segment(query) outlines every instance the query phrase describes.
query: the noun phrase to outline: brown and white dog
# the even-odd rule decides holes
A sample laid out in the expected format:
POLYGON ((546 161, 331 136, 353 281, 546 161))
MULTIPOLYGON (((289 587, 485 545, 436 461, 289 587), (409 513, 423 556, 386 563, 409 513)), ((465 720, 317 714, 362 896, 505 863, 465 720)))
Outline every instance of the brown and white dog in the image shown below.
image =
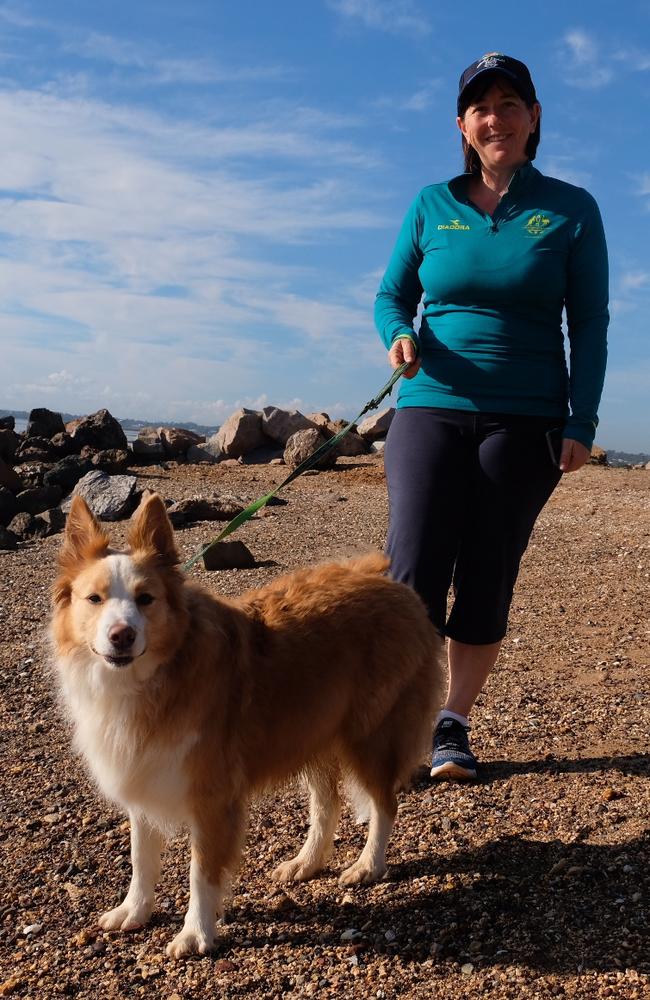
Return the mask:
POLYGON ((224 891, 242 850, 250 795, 301 772, 310 790, 310 827, 301 851, 273 872, 280 881, 307 879, 323 868, 331 851, 340 808, 339 783, 341 776, 368 813, 368 838, 358 860, 341 874, 341 885, 374 881, 384 874, 386 848, 396 814, 396 795, 426 751, 441 692, 440 642, 416 594, 383 576, 387 562, 380 554, 300 571, 233 601, 216 597, 182 576, 172 529, 162 500, 154 494, 139 507, 129 531, 129 551, 117 551, 82 499, 75 497, 69 515, 54 594, 52 633, 60 688, 75 728, 75 741, 102 792, 128 811, 131 824, 132 882, 123 903, 99 918, 104 930, 129 930, 145 923, 151 915, 165 834, 185 825, 191 833, 190 900, 183 928, 166 949, 171 957, 207 952, 213 946, 216 916, 222 911, 224 891))

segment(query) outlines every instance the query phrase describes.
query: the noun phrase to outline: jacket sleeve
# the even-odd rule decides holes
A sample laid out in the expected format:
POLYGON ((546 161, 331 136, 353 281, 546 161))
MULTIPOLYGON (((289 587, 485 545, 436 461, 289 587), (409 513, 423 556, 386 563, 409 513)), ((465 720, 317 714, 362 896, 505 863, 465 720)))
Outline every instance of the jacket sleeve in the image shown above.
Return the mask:
POLYGON ((401 336, 408 336, 417 344, 417 337, 413 329, 413 323, 423 291, 418 272, 423 256, 420 247, 421 223, 419 195, 409 209, 404 220, 375 301, 375 325, 387 349, 391 347, 394 340, 401 336))
POLYGON ((598 422, 597 412, 603 388, 607 356, 608 300, 608 259, 604 231, 598 206, 592 196, 588 195, 586 205, 577 224, 569 257, 567 289, 565 302, 569 345, 569 393, 570 415, 565 428, 565 436, 579 441, 588 448, 592 446, 598 422))

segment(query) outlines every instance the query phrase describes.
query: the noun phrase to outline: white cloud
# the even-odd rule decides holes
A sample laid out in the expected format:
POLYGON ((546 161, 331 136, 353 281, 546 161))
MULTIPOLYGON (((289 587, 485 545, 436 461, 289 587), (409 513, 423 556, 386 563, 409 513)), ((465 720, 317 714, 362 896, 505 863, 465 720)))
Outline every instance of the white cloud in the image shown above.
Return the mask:
POLYGON ((119 415, 186 418, 218 398, 231 410, 237 398, 255 399, 270 376, 287 399, 294 393, 276 376, 279 342, 283 357, 310 355, 314 364, 345 336, 372 338, 370 316, 329 287, 311 297, 293 292, 308 269, 294 252, 290 267, 281 259, 293 245, 334 240, 337 233, 378 227, 384 220, 356 178, 375 161, 361 145, 337 139, 337 128, 350 128, 349 120, 300 106, 294 118, 285 106, 268 109, 266 119, 217 125, 190 118, 175 120, 158 113, 52 91, 0 90, 0 122, 5 152, 0 161, 0 225, 3 258, 0 270, 0 337, 3 343, 3 405, 25 410, 44 398, 50 406, 71 412, 97 408, 101 398, 119 415), (192 413, 173 412, 169 399, 193 400, 192 413))
POLYGON ((350 21, 358 21, 369 28, 390 33, 411 33, 415 35, 431 32, 431 26, 426 16, 412 0, 328 0, 329 6, 344 18, 350 21))
MULTIPOLYGON (((228 67, 213 60, 172 58, 154 48, 109 35, 92 32, 88 34, 79 34, 73 39, 67 38, 62 44, 63 50, 89 60, 96 60, 108 62, 116 66, 127 67, 141 74, 147 82, 160 84, 205 84, 264 80, 289 75, 285 68, 275 65, 245 65, 228 67)), ((52 23, 51 29, 57 31, 56 26, 52 23)))
POLYGON ((569 154, 556 154, 544 158, 540 158, 541 166, 543 173, 549 176, 557 178, 580 187, 588 187, 591 182, 592 176, 589 172, 582 169, 576 165, 577 158, 569 154))
POLYGON ((626 291, 633 291, 644 287, 650 285, 650 271, 633 271, 623 274, 620 280, 621 287, 626 291))
POLYGON ((585 89, 598 89, 610 83, 614 76, 614 72, 606 57, 602 55, 600 47, 595 38, 583 29, 575 28, 565 33, 562 40, 559 61, 564 68, 567 81, 571 85, 585 89))
POLYGON ((650 51, 646 50, 645 51, 634 47, 626 47, 620 49, 614 53, 614 59, 625 64, 626 68, 639 72, 650 71, 650 51))
POLYGON ((421 87, 409 95, 400 97, 392 96, 383 96, 374 102, 374 107, 381 109, 385 108, 392 111, 421 112, 429 110, 435 102, 442 85, 442 80, 437 79, 421 87))

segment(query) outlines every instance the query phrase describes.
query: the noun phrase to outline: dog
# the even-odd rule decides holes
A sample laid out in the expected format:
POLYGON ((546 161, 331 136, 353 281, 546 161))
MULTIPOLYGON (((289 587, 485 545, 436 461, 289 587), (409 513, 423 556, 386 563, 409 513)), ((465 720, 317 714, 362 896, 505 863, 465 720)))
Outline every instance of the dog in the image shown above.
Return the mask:
POLYGON ((52 641, 60 692, 72 722, 76 744, 102 793, 128 812, 131 829, 132 881, 123 902, 99 918, 102 929, 124 931, 144 925, 152 913, 165 836, 184 826, 191 836, 190 897, 183 927, 166 949, 171 958, 207 953, 214 945, 216 917, 222 914, 224 894, 243 848, 248 804, 253 794, 302 774, 310 792, 310 823, 306 841, 296 856, 279 865, 273 876, 283 882, 308 879, 324 867, 332 850, 340 806, 339 778, 367 812, 368 835, 360 856, 339 878, 344 887, 380 879, 385 871, 385 852, 397 810, 396 792, 408 783, 429 744, 433 719, 441 699, 441 641, 414 591, 385 577, 388 561, 378 553, 295 572, 233 600, 218 597, 184 577, 164 502, 155 493, 142 502, 129 527, 127 551, 112 549, 108 535, 81 498, 75 496, 69 514, 53 592, 52 641))

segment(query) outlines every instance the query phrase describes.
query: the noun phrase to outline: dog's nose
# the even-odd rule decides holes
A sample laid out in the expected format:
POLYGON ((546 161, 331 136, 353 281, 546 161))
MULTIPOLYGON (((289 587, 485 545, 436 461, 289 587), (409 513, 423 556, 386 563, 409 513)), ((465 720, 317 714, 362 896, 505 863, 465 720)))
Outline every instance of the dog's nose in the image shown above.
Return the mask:
POLYGON ((136 632, 132 627, 124 623, 116 623, 109 629, 108 636, 109 640, 114 647, 122 653, 130 649, 134 642, 136 637, 136 632))

